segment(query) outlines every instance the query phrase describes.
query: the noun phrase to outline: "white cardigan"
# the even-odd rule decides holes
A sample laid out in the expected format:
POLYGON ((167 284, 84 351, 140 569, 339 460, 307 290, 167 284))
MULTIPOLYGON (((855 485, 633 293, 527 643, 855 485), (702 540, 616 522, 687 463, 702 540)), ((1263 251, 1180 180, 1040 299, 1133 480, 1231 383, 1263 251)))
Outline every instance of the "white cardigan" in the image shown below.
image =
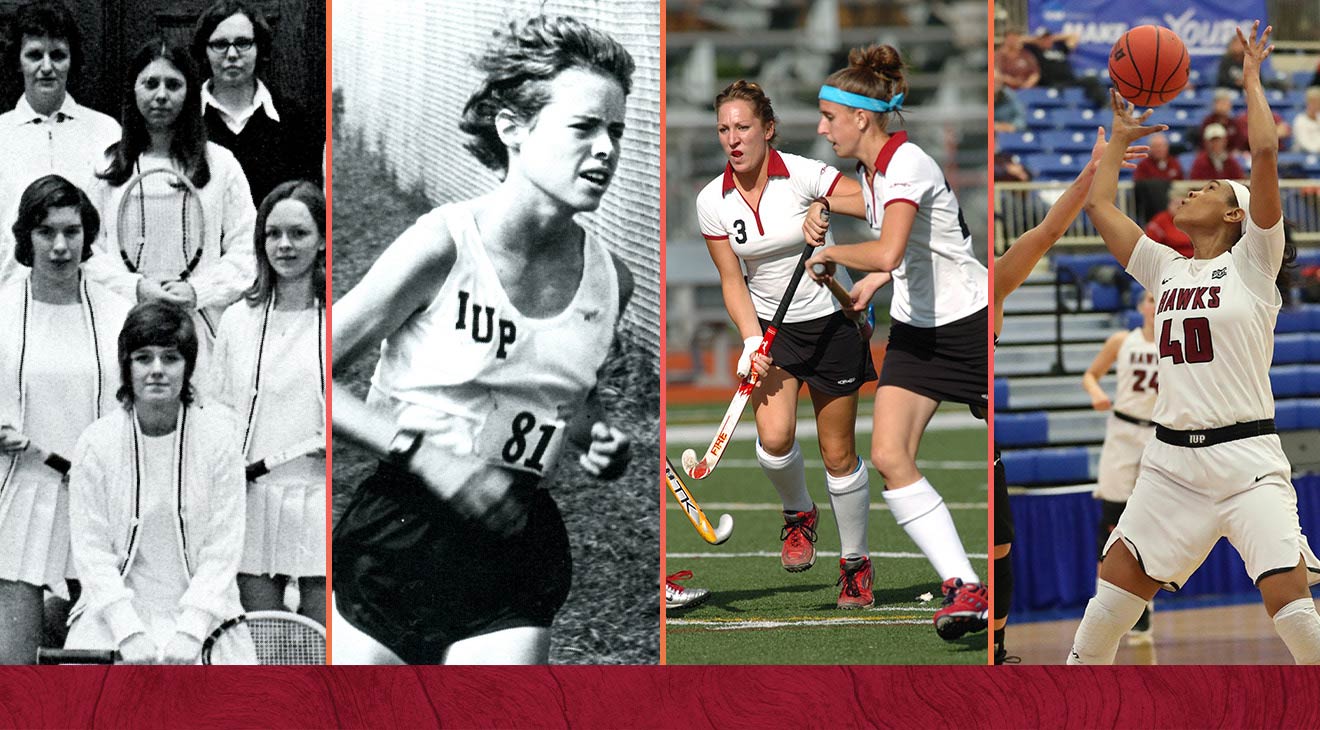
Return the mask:
MULTIPOLYGON (((31 305, 30 269, 24 268, 22 277, 9 281, 0 291, 0 368, 0 422, 14 424, 21 432, 26 424, 25 385, 34 378, 40 379, 42 373, 33 373, 23 362, 26 332, 24 314, 31 305)), ((98 397, 94 410, 100 417, 119 408, 115 396, 119 383, 117 353, 117 339, 132 303, 84 277, 80 283, 82 316, 95 341, 90 344, 100 365, 95 391, 98 397)), ((10 482, 24 456, 20 453, 0 460, 3 470, 0 474, 0 521, 10 505, 10 482)), ((70 459, 73 454, 60 454, 70 459)))
POLYGON ((124 580, 137 554, 141 489, 172 489, 178 516, 176 527, 188 576, 188 587, 179 602, 176 628, 202 641, 221 621, 242 612, 236 578, 243 549, 245 517, 245 478, 233 423, 222 408, 205 408, 195 404, 180 410, 175 445, 183 438, 182 485, 138 485, 141 468, 134 451, 140 434, 132 412, 119 408, 91 425, 80 437, 70 477, 70 504, 73 557, 84 592, 70 619, 91 620, 99 614, 107 623, 115 644, 147 628, 132 606, 133 593, 124 580))

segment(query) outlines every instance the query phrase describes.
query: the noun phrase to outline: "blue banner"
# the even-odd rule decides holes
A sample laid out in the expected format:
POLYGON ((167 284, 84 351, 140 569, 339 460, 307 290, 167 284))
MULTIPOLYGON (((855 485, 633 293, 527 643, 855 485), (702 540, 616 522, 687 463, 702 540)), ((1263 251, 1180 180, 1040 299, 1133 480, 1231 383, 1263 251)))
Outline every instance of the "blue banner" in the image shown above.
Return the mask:
MULTIPOLYGON (((1076 33, 1081 39, 1072 57, 1074 68, 1080 74, 1090 67, 1103 72, 1108 66, 1108 55, 1115 41, 1130 28, 1147 24, 1167 27, 1179 36, 1187 47, 1191 58, 1191 68, 1200 72, 1200 79, 1194 86, 1206 88, 1214 85, 1219 62, 1239 26, 1247 33, 1256 19, 1262 20, 1262 29, 1268 22, 1264 0, 1197 0, 1191 4, 1169 3, 1181 9, 1169 10, 1150 0, 1030 0, 1028 10, 1028 33, 1034 35, 1043 28, 1058 33, 1076 33)), ((1270 68, 1267 59, 1264 77, 1268 78, 1270 68)))

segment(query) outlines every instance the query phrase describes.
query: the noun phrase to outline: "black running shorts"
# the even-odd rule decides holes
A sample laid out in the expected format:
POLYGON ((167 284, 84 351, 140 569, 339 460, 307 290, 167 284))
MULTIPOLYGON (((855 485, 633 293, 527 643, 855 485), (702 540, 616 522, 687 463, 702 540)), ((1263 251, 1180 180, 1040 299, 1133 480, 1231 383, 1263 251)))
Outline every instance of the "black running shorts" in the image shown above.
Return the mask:
MULTIPOLYGON (((781 325, 770 351, 774 364, 817 391, 836 396, 849 395, 856 392, 864 383, 876 380, 876 374, 871 357, 869 343, 862 343, 857 326, 841 311, 836 310, 833 314, 807 321, 781 325)), ((770 325, 769 320, 760 320, 763 331, 770 325)))
POLYGON ((917 327, 897 321, 893 323, 879 381, 880 386, 896 386, 939 401, 949 401, 984 407, 988 404, 988 377, 987 308, 957 321, 934 328, 917 327))
POLYGON ((547 490, 535 488, 536 480, 514 488, 530 490, 527 526, 519 533, 503 539, 458 516, 444 503, 432 496, 416 476, 384 462, 359 488, 333 532, 333 587, 339 612, 354 625, 382 643, 409 664, 440 664, 450 643, 514 627, 549 627, 570 591, 572 564, 568 538, 559 510, 547 490))

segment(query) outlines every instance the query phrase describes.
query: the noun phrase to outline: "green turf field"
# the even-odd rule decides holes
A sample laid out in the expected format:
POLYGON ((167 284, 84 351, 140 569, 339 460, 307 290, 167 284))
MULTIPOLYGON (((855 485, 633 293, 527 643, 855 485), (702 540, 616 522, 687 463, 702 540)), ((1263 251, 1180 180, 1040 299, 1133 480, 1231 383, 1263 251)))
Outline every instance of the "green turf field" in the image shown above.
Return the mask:
MULTIPOLYGON (((931 619, 941 600, 938 595, 928 599, 922 594, 938 593, 939 577, 884 507, 879 474, 871 470, 872 502, 869 541, 875 572, 875 607, 859 611, 837 610, 839 540, 824 485, 824 474, 814 437, 802 434, 812 419, 805 404, 799 419, 799 437, 806 460, 809 489, 821 510, 816 566, 804 573, 788 574, 779 564, 781 513, 775 491, 764 478, 755 460, 751 412, 745 414, 735 441, 726 452, 715 473, 703 481, 684 480, 713 524, 723 512, 734 515, 734 534, 724 545, 710 546, 697 535, 671 498, 667 506, 667 571, 692 570, 696 576, 686 584, 711 589, 710 601, 689 611, 669 612, 667 623, 667 662, 676 664, 985 664, 988 638, 984 631, 947 643, 936 636, 931 619)), ((984 427, 927 431, 919 457, 920 468, 946 501, 976 570, 986 579, 987 523, 986 434, 984 427)), ((709 423, 712 434, 724 406, 670 407, 669 426, 709 423)), ((704 452, 707 443, 676 440, 671 432, 666 452, 677 469, 684 448, 704 452)), ((869 454, 870 433, 858 433, 858 453, 869 454)), ((872 406, 865 402, 860 410, 868 421, 872 406)), ((960 409, 947 405, 940 413, 956 415, 960 409)))

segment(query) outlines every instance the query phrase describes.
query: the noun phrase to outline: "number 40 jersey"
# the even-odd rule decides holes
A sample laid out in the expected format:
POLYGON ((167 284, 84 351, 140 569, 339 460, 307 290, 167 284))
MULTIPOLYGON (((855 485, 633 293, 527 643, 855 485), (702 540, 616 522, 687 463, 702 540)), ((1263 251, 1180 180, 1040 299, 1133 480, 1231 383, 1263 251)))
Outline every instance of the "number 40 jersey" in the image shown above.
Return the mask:
POLYGON ((422 431, 460 456, 470 455, 495 465, 543 476, 551 470, 564 444, 566 422, 582 407, 609 352, 619 314, 619 284, 613 258, 603 245, 587 235, 582 276, 571 303, 562 311, 543 318, 532 317, 514 308, 486 251, 468 202, 442 206, 419 219, 404 235, 434 239, 446 228, 458 249, 456 261, 435 299, 383 342, 368 402, 385 403, 397 413, 399 428, 422 431))
POLYGON ((1269 377, 1274 341, 1273 332, 1282 300, 1275 283, 1284 247, 1282 220, 1266 231, 1247 220, 1242 238, 1228 251, 1213 259, 1187 259, 1168 247, 1142 236, 1133 250, 1127 269, 1156 299, 1155 335, 1159 354, 1159 393, 1152 421, 1175 430, 1202 430, 1274 417, 1274 402, 1269 377))

